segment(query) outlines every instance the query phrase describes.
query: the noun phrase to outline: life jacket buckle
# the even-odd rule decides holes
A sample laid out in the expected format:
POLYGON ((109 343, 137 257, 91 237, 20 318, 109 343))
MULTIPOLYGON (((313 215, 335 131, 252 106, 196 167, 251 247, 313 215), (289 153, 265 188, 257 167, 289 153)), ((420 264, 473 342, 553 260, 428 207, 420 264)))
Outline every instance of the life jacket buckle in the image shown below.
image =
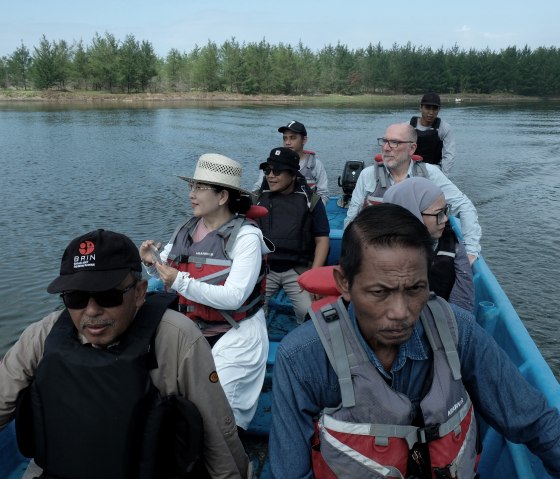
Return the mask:
POLYGON ((453 479, 453 477, 450 470, 450 465, 447 466, 442 468, 435 468, 433 469, 436 479, 453 479))
POLYGON ((324 319, 327 323, 333 322, 334 321, 339 320, 339 316, 338 313, 335 308, 331 307, 329 307, 329 308, 322 311, 324 319))
POLYGON ((439 432, 440 424, 435 424, 427 427, 419 428, 417 432, 418 440, 421 443, 427 443, 441 438, 439 432))

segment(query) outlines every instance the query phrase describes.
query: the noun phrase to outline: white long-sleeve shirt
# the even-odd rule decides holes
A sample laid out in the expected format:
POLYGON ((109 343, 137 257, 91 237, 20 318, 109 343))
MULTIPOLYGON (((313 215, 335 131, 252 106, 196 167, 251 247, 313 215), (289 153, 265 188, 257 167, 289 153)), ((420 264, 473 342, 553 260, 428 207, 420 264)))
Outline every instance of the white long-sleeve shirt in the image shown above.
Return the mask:
MULTIPOLYGON (((190 300, 218 309, 227 310, 236 310, 245 302, 255 287, 260 271, 262 259, 262 255, 271 252, 264 243, 260 229, 250 225, 245 225, 240 230, 230 255, 232 260, 231 270, 224 285, 213 285, 191 278, 188 272, 179 272, 171 288, 190 300)), ((162 261, 166 262, 173 244, 168 243, 160 254, 162 261)), ((158 277, 156 266, 151 266, 146 270, 151 276, 158 277)))

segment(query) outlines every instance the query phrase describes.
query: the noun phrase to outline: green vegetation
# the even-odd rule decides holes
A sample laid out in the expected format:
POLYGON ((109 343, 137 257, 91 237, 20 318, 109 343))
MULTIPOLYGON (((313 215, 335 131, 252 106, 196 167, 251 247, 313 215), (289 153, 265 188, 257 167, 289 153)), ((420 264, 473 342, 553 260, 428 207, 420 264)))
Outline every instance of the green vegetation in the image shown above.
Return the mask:
POLYGON ((560 51, 554 47, 537 49, 510 47, 498 52, 489 50, 461 50, 457 46, 446 50, 395 44, 388 50, 378 44, 352 50, 341 44, 326 46, 314 53, 300 42, 296 47, 284 44, 272 45, 264 40, 257 43, 239 43, 234 37, 219 46, 210 40, 204 47, 197 46, 190 52, 182 53, 173 48, 165 58, 158 58, 149 40, 137 41, 133 35, 127 35, 124 41, 117 40, 111 33, 101 36, 97 33, 88 46, 81 42, 70 45, 65 41, 49 41, 43 36, 32 52, 23 44, 10 55, 0 59, 0 89, 75 90, 116 93, 213 92, 246 95, 346 95, 382 94, 389 95, 418 95, 427 91, 456 95, 479 94, 502 94, 547 97, 560 95, 560 51))

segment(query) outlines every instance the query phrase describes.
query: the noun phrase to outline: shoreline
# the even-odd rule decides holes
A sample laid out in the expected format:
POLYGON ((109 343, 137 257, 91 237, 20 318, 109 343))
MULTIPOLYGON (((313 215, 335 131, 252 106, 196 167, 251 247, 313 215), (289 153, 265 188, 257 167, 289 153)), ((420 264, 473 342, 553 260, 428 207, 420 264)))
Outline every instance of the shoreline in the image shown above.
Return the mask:
MULTIPOLYGON (((115 93, 88 91, 30 90, 0 90, 0 102, 76 103, 94 104, 103 103, 109 104, 152 103, 170 103, 177 102, 208 103, 269 104, 292 104, 296 103, 333 105, 342 104, 396 104, 409 103, 413 104, 419 102, 421 95, 403 95, 366 94, 349 96, 339 95, 304 95, 300 96, 280 95, 248 95, 218 92, 177 92, 155 93, 115 93)), ((483 103, 530 102, 554 101, 558 98, 547 99, 505 94, 471 94, 457 95, 441 94, 442 104, 483 103)))

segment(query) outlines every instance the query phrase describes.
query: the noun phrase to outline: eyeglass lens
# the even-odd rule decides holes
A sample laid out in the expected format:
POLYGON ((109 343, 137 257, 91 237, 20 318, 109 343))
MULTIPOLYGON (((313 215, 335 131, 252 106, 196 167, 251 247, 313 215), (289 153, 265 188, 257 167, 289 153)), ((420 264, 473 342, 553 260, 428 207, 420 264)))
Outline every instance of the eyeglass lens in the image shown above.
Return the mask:
POLYGON ((98 306, 108 308, 122 305, 124 294, 133 288, 137 283, 136 281, 123 290, 113 289, 99 292, 77 291, 62 292, 61 296, 66 307, 72 309, 82 309, 86 308, 89 302, 90 298, 94 299, 98 306))
POLYGON ((378 138, 378 145, 380 146, 384 146, 388 144, 389 147, 393 149, 393 148, 397 148, 403 142, 396 140, 391 140, 384 138, 378 138))
POLYGON ((216 188, 209 186, 202 186, 193 183, 189 185, 190 191, 194 192, 195 193, 199 191, 208 190, 212 190, 216 188))
POLYGON ((437 214, 437 224, 440 224, 445 223, 445 222, 449 215, 450 209, 450 205, 448 204, 447 203, 446 207, 437 214))
POLYGON ((275 168, 268 167, 266 167, 263 169, 264 175, 268 176, 271 172, 275 176, 279 176, 282 172, 284 170, 280 170, 275 168))

